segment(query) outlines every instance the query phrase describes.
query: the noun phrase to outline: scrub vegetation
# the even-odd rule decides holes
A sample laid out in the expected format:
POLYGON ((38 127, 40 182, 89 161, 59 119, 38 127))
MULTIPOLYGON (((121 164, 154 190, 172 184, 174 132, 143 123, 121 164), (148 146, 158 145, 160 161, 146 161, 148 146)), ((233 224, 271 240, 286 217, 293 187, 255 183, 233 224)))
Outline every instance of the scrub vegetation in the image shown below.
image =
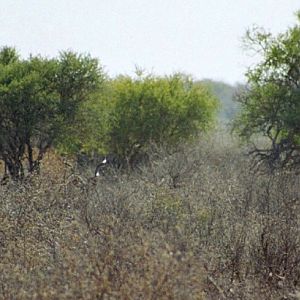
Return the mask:
POLYGON ((220 88, 224 87, 224 95, 234 94, 228 85, 209 81, 200 82, 185 74, 158 76, 137 70, 135 77, 123 75, 112 79, 104 72, 98 59, 71 52, 63 52, 51 59, 38 56, 22 59, 14 48, 4 46, 0 52, 0 154, 2 178, 0 188, 0 299, 279 299, 300 299, 300 179, 299 175, 300 55, 300 26, 296 25, 276 37, 260 29, 249 31, 246 37, 248 48, 256 51, 261 57, 261 62, 247 72, 248 84, 237 89, 235 98, 239 104, 223 111, 231 121, 231 132, 218 124, 217 116, 220 112, 220 103, 229 103, 228 98, 219 100, 220 88), (93 176, 96 166, 102 162, 98 177, 93 176))
POLYGON ((69 167, 54 153, 48 153, 43 161, 40 175, 26 178, 22 185, 12 182, 0 188, 1 205, 0 259, 0 298, 7 299, 222 299, 296 299, 300 273, 299 259, 300 255, 300 205, 299 176, 293 172, 280 171, 270 175, 249 172, 250 163, 237 145, 226 136, 224 143, 220 143, 220 137, 202 139, 192 144, 183 144, 171 153, 163 148, 153 147, 149 164, 129 172, 116 171, 102 177, 93 178, 69 167))

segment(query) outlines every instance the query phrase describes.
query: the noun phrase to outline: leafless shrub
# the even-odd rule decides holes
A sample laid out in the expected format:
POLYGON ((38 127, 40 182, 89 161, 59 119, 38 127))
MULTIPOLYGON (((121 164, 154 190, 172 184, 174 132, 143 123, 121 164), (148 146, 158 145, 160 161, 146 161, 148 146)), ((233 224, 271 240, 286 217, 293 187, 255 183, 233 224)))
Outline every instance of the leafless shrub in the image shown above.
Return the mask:
POLYGON ((278 172, 271 175, 250 173, 249 168, 250 164, 234 142, 223 136, 223 141, 219 138, 202 138, 200 142, 192 145, 183 145, 172 152, 160 147, 154 147, 147 163, 132 172, 113 173, 98 178, 86 177, 65 166, 57 157, 51 156, 42 169, 44 173, 30 178, 21 185, 12 182, 0 187, 0 298, 5 299, 212 299, 295 299, 299 288, 300 266, 300 234, 299 229, 300 203, 299 176, 291 172, 278 172))

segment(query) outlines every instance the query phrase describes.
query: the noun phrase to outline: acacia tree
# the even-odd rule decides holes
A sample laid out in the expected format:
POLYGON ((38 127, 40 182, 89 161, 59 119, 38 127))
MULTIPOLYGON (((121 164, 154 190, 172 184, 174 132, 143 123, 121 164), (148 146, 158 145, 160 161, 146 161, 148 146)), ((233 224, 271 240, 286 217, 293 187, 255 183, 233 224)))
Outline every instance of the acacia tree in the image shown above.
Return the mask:
MULTIPOLYGON (((277 167, 292 166, 300 166, 300 27, 297 23, 294 27, 290 28, 285 32, 275 36, 261 29, 257 29, 247 32, 246 38, 247 46, 261 55, 261 61, 246 73, 248 84, 247 88, 238 95, 237 100, 241 105, 241 112, 234 124, 234 128, 239 134, 242 137, 253 142, 253 148, 250 153, 259 161, 264 161, 273 169, 277 167), (259 135, 263 135, 270 142, 265 145, 260 147, 252 141, 259 135)), ((298 22, 300 22, 300 12, 298 15, 298 22)))
POLYGON ((11 177, 15 179, 23 178, 25 167, 24 161, 27 161, 27 171, 32 172, 38 168, 39 164, 47 150, 62 137, 72 124, 79 107, 100 84, 103 78, 103 73, 97 60, 87 56, 78 55, 71 52, 62 52, 57 59, 45 59, 38 56, 23 60, 19 59, 14 49, 6 47, 0 51, 0 157, 4 162, 11 177), (36 155, 34 149, 38 150, 36 155))

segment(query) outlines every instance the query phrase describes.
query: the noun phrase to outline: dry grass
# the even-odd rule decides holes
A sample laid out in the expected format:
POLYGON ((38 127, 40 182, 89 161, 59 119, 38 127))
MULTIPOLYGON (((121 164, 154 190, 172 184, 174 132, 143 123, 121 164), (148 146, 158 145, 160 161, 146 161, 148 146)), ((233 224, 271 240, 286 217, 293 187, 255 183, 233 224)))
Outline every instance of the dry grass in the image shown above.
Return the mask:
POLYGON ((248 162, 234 142, 215 143, 215 139, 206 139, 191 146, 184 145, 171 155, 160 149, 153 150, 149 164, 129 174, 114 174, 95 180, 69 169, 53 154, 46 158, 41 176, 31 178, 22 185, 10 184, 0 187, 0 299, 297 299, 300 275, 300 202, 299 177, 292 173, 282 172, 271 176, 250 174, 248 162))

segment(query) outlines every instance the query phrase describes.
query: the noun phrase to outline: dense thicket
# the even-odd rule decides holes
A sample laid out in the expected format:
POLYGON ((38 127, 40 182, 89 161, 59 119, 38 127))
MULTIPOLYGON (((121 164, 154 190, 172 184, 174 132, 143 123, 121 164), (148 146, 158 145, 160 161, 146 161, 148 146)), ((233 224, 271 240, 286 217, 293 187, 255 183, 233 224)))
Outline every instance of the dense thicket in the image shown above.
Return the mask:
POLYGON ((64 147, 68 150, 73 150, 90 154, 94 153, 113 153, 122 161, 130 165, 134 164, 141 155, 145 154, 151 144, 164 144, 171 147, 184 141, 193 139, 200 132, 206 131, 215 124, 218 105, 218 99, 203 85, 197 84, 188 76, 181 74, 176 74, 164 77, 151 75, 139 74, 135 77, 121 76, 106 81, 101 92, 93 96, 87 103, 82 106, 77 118, 78 124, 69 144, 64 147))
POLYGON ((120 76, 114 79, 108 79, 101 67, 98 60, 87 55, 82 55, 70 52, 63 52, 56 58, 50 59, 32 55, 29 59, 21 59, 14 48, 4 47, 0 53, 0 157, 5 163, 5 172, 15 179, 24 177, 24 173, 36 170, 48 149, 53 146, 61 153, 74 154, 85 153, 89 155, 113 153, 123 161, 131 165, 138 155, 146 152, 150 143, 176 145, 181 141, 193 138, 201 131, 205 131, 212 126, 218 101, 203 87, 196 84, 187 76, 179 74, 167 77, 147 76, 140 74, 135 78, 120 76))
POLYGON ((216 138, 203 138, 195 143, 182 145, 170 155, 162 146, 151 153, 151 164, 130 172, 91 178, 76 174, 51 152, 42 162, 41 176, 31 177, 22 185, 11 182, 5 186, 0 186, 0 299, 191 299, 299 299, 300 255, 300 202, 299 177, 290 172, 281 172, 271 175, 249 173, 249 163, 236 144, 224 133, 216 138))

